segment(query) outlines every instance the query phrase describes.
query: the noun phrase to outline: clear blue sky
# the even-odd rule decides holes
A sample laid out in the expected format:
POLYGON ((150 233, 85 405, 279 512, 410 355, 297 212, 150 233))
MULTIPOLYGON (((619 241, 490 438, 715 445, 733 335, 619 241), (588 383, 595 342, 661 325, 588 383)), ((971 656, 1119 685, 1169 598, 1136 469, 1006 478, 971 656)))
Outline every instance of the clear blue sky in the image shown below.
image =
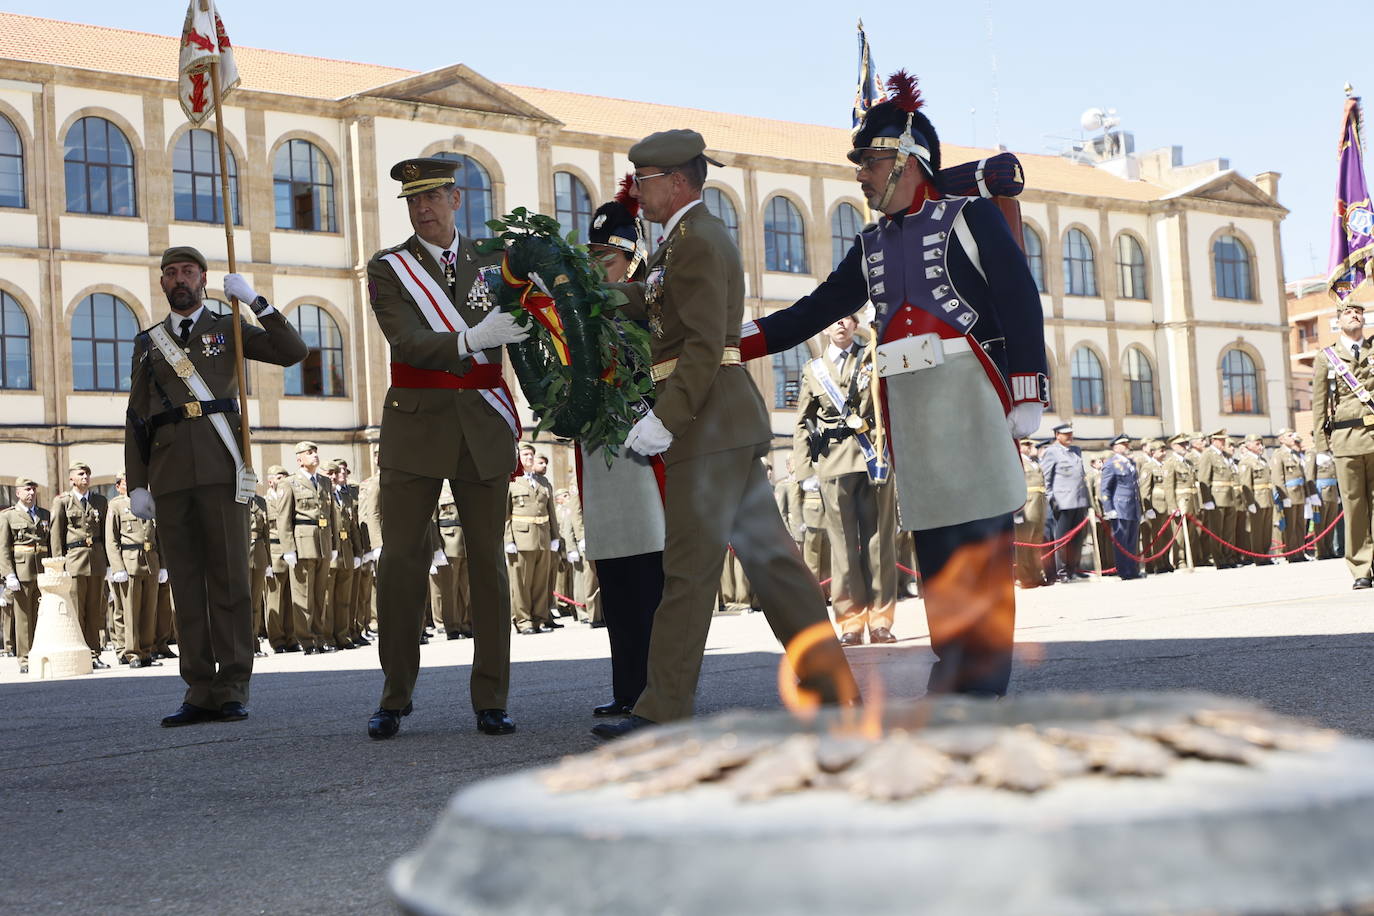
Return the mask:
MULTIPOLYGON (((1091 106, 1116 108, 1140 150, 1181 145, 1185 163, 1220 157, 1248 178, 1261 171, 1281 171, 1280 202, 1292 212, 1282 226, 1287 277, 1326 272, 1343 84, 1348 80, 1374 104, 1374 14, 1365 6, 1317 0, 1296 4, 1257 0, 1246 4, 1169 1, 1105 5, 977 0, 928 4, 780 2, 646 5, 598 2, 444 3, 287 3, 264 0, 220 0, 219 9, 235 44, 426 70, 461 62, 492 80, 776 118, 848 127, 856 70, 855 21, 864 18, 880 73, 906 67, 919 75, 931 117, 946 142, 987 146, 1000 141, 1014 151, 1044 152, 1079 134, 1079 115, 1091 106)), ((7 11, 168 34, 178 33, 187 4, 178 0, 118 4, 103 0, 4 0, 7 11)))

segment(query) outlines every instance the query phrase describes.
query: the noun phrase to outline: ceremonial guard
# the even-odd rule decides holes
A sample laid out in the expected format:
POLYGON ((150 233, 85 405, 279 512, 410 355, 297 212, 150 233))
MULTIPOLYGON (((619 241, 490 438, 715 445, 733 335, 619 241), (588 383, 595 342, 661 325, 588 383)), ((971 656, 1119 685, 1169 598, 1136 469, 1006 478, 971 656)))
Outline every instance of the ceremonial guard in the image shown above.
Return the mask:
POLYGON ((161 665, 151 657, 156 635, 156 620, 159 576, 162 572, 158 548, 155 521, 140 518, 132 512, 125 474, 121 471, 115 480, 120 494, 109 502, 106 516, 105 549, 110 571, 110 581, 116 602, 116 644, 120 660, 133 669, 161 665))
MULTIPOLYGON (((1090 493, 1087 483, 1087 472, 1080 447, 1073 444, 1074 433, 1072 423, 1064 422, 1054 427, 1055 440, 1040 451, 1040 463, 1054 520, 1053 534, 1055 541, 1063 538, 1083 522, 1091 504, 1090 493)), ((1088 575, 1080 569, 1085 530, 1081 530, 1056 550, 1056 577, 1061 583, 1070 582, 1088 575)))
POLYGON ((524 473, 509 482, 508 520, 506 526, 506 552, 509 558, 512 620, 521 635, 537 634, 542 627, 551 630, 556 627, 551 618, 549 597, 550 565, 558 548, 559 534, 552 491, 534 475, 535 450, 527 444, 520 447, 519 458, 524 473))
POLYGON ((350 650, 358 647, 353 638, 354 596, 357 572, 363 561, 358 552, 360 537, 355 497, 347 484, 347 468, 332 460, 324 468, 332 500, 337 526, 337 547, 330 565, 330 575, 328 589, 328 628, 332 643, 337 649, 350 650))
MULTIPOLYGON (((1264 456, 1263 438, 1256 434, 1249 434, 1243 439, 1237 463, 1238 516, 1244 519, 1244 535, 1242 539, 1239 524, 1237 534, 1243 546, 1252 553, 1264 555, 1270 553, 1273 524, 1273 490, 1269 465, 1264 456)), ((1272 565, 1272 560, 1266 556, 1250 558, 1256 566, 1272 565)))
POLYGON ((1112 440, 1111 445, 1113 454, 1104 463, 1100 475, 1099 492, 1104 511, 1103 515, 1110 528, 1114 543, 1121 546, 1114 553, 1117 576, 1124 580, 1140 578, 1139 561, 1129 554, 1140 554, 1140 535, 1141 508, 1140 485, 1137 467, 1128 455, 1131 439, 1123 433, 1112 440))
POLYGON ((1209 435, 1210 445, 1201 453, 1197 466, 1198 484, 1204 524, 1217 537, 1211 539, 1210 554, 1217 569, 1229 569, 1236 565, 1232 551, 1224 542, 1235 544, 1236 513, 1233 486, 1236 474, 1225 451, 1227 431, 1220 428, 1209 435))
POLYGON ((448 640, 454 640, 472 637, 471 605, 467 578, 467 558, 462 525, 449 482, 444 480, 435 514, 438 542, 446 560, 443 566, 436 565, 431 578, 430 601, 438 609, 448 640))
POLYGON ((270 647, 274 653, 302 651, 302 646, 296 639, 291 591, 290 569, 283 560, 281 506, 290 488, 285 482, 289 475, 282 465, 272 465, 267 470, 267 491, 264 501, 266 518, 269 525, 268 549, 270 574, 266 578, 266 631, 270 647))
POLYGON ((1042 306, 1025 258, 997 205, 985 198, 943 197, 933 180, 941 168, 938 136, 923 112, 914 79, 899 73, 890 83, 889 100, 870 107, 855 134, 849 158, 857 167, 856 178, 879 222, 863 231, 834 273, 811 295, 752 324, 742 344, 748 356, 789 349, 870 299, 877 310, 877 368, 891 409, 886 422, 902 527, 915 531, 915 551, 924 583, 925 605, 937 662, 930 675, 930 690, 1002 695, 1010 678, 1015 605, 1012 571, 1013 513, 1025 504, 1027 493, 1015 439, 1036 431, 1047 395, 1042 306), (986 613, 970 616, 970 587, 986 613))
POLYGON ((1170 439, 1171 454, 1164 459, 1165 471, 1165 492, 1175 540, 1175 567, 1185 565, 1190 572, 1200 560, 1197 555, 1195 527, 1187 516, 1196 517, 1198 509, 1196 471, 1192 462, 1188 459, 1190 434, 1180 433, 1170 439))
POLYGON ((271 551, 271 522, 267 513, 267 503, 263 496, 254 494, 249 503, 249 550, 250 596, 256 644, 255 657, 265 657, 266 653, 261 648, 261 639, 268 638, 267 619, 267 580, 273 577, 271 551))
POLYGON ((1043 541, 1043 535, 1048 508, 1044 478, 1038 462, 1035 441, 1030 438, 1022 438, 1019 443, 1022 465, 1026 481, 1027 497, 1026 504, 1015 516, 1015 539, 1020 546, 1015 547, 1016 583, 1023 588, 1034 588, 1045 584, 1040 545, 1043 541))
POLYGON ((293 630, 306 655, 326 653, 336 651, 328 612, 328 589, 331 563, 338 557, 338 520, 332 493, 332 480, 317 472, 320 463, 317 444, 307 440, 296 443, 295 452, 298 470, 282 482, 283 496, 277 507, 276 526, 280 533, 283 563, 288 567, 291 585, 293 630))
POLYGON ((1363 305, 1346 300, 1337 315, 1341 334, 1334 344, 1319 351, 1313 365, 1313 394, 1314 450, 1332 452, 1341 502, 1345 509, 1345 558, 1356 589, 1369 588, 1374 574, 1374 539, 1371 535, 1371 503, 1374 499, 1374 374, 1374 348, 1365 338, 1363 305))
POLYGON ((1325 532, 1314 544, 1316 560, 1333 559, 1336 555, 1334 548, 1335 529, 1331 527, 1331 522, 1339 511, 1340 505, 1338 482, 1334 458, 1329 450, 1320 450, 1314 447, 1307 452, 1304 461, 1304 472, 1310 483, 1310 489, 1318 498, 1313 505, 1313 534, 1325 532))
MULTIPOLYGON (((1169 449, 1162 440, 1154 439, 1144 444, 1140 458, 1136 463, 1142 511, 1141 528, 1141 555, 1149 557, 1156 553, 1163 538, 1160 532, 1164 530, 1168 522, 1168 497, 1166 492, 1164 459, 1169 449)), ((1166 551, 1148 561, 1145 572, 1150 573, 1172 572, 1169 555, 1166 551)))
POLYGON ((804 364, 794 435, 794 465, 804 479, 816 478, 825 507, 826 535, 830 545, 831 573, 830 595, 842 646, 863 645, 866 630, 870 642, 878 644, 897 642, 891 630, 897 599, 896 553, 896 496, 889 482, 890 461, 878 455, 873 442, 876 392, 871 366, 864 363, 862 347, 856 342, 857 316, 842 317, 824 331, 830 342, 824 354, 804 364))
POLYGON ((207 265, 203 254, 190 247, 176 247, 163 253, 160 283, 173 313, 136 337, 124 444, 132 510, 141 517, 157 517, 163 564, 170 574, 181 675, 188 687, 181 708, 161 721, 167 727, 246 718, 255 645, 248 573, 248 502, 256 483, 239 456, 239 398, 234 366, 241 357, 286 366, 301 362, 310 351, 294 327, 237 273, 224 276, 224 292, 253 310, 261 327, 241 319, 242 354, 235 352, 233 319, 203 307, 207 265))
POLYGON ((776 508, 762 463, 772 437, 766 405, 741 361, 739 335, 744 313, 744 275, 739 253, 724 223, 709 212, 700 199, 708 164, 702 135, 690 130, 668 130, 647 137, 630 148, 635 193, 647 219, 664 225, 663 242, 650 258, 646 282, 619 285, 629 298, 625 314, 650 322, 655 404, 630 431, 625 446, 645 456, 664 455, 666 534, 663 565, 666 586, 652 626, 647 685, 628 718, 596 727, 603 737, 615 737, 656 722, 665 722, 691 716, 710 621, 728 543, 734 545, 776 637, 786 646, 811 627, 816 638, 808 650, 798 649, 791 665, 803 684, 827 703, 857 695, 857 687, 828 620, 823 597, 803 563, 776 508))
POLYGON ((492 309, 486 272, 496 268, 502 255, 478 253, 472 240, 459 235, 454 224, 462 193, 454 185, 455 161, 419 158, 398 163, 390 173, 399 182, 415 234, 402 244, 377 252, 366 266, 371 306, 390 348, 391 385, 385 397, 381 429, 377 505, 384 538, 373 538, 374 550, 381 548, 376 581, 380 658, 385 678, 380 704, 367 728, 374 740, 396 735, 402 717, 412 712, 412 695, 418 674, 434 509, 444 480, 448 479, 465 534, 473 615, 474 647, 469 690, 479 730, 486 734, 508 734, 515 726, 505 711, 509 682, 510 602, 502 539, 519 427, 514 401, 501 378, 502 346, 524 340, 530 331, 517 325, 514 313, 492 309))
POLYGON ((28 673, 28 657, 36 627, 39 596, 36 577, 42 571, 41 560, 49 556, 50 512, 36 505, 37 482, 30 478, 19 477, 15 485, 16 503, 0 511, 0 573, 11 604, 16 637, 14 648, 21 674, 28 673))
POLYGON ((98 493, 90 492, 91 469, 84 461, 74 461, 69 468, 70 489, 55 498, 51 510, 51 556, 66 558, 66 571, 72 576, 77 615, 86 642, 91 651, 93 668, 108 668, 100 658, 102 648, 101 631, 106 623, 107 596, 105 575, 108 567, 104 543, 104 528, 108 501, 98 493))
MULTIPOLYGON (((1306 526, 1304 516, 1308 487, 1301 454, 1297 449, 1297 441, 1293 429, 1282 429, 1277 435, 1279 444, 1269 458, 1272 485, 1274 489, 1276 524, 1281 533, 1282 551, 1289 563, 1306 561, 1305 552, 1298 550, 1304 541, 1306 526)), ((1318 390, 1324 386, 1315 383, 1319 379, 1314 375, 1314 411, 1318 390)), ((1323 402, 1329 402, 1330 398, 1322 396, 1323 402)))

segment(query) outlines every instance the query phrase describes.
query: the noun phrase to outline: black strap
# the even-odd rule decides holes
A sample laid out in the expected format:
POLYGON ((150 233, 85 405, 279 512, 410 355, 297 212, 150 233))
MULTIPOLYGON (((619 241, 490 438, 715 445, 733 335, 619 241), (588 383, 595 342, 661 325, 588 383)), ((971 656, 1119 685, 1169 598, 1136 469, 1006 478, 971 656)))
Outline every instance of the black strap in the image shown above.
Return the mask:
POLYGON ((440 520, 438 523, 438 527, 443 528, 461 527, 461 522, 458 520, 440 520))
POLYGON ((127 542, 121 541, 117 543, 121 550, 136 550, 143 549, 143 542, 127 542))
POLYGON ((1351 419, 1333 422, 1330 428, 1333 430, 1355 428, 1362 428, 1366 426, 1363 418, 1351 419))
POLYGON ((83 547, 93 547, 94 543, 93 539, 88 539, 86 540, 66 542, 65 549, 73 549, 83 547))
MULTIPOLYGON (((217 413, 238 413, 238 400, 230 398, 223 398, 209 401, 190 402, 186 404, 199 403, 202 417, 217 413)), ((148 422, 150 433, 165 425, 177 423, 190 418, 185 416, 185 404, 153 416, 148 422)))

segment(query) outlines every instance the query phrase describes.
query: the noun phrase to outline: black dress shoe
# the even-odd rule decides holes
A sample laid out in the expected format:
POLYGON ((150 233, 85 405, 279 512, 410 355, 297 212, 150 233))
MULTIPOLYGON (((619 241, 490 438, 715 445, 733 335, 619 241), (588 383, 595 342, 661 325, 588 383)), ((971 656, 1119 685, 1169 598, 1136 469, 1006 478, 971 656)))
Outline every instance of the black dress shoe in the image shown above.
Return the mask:
POLYGON ((19 674, 29 674, 29 665, 26 663, 21 663, 19 667, 19 674))
POLYGON ((126 664, 132 669, 138 669, 146 666, 149 663, 138 657, 133 657, 131 658, 121 658, 121 663, 126 664))
POLYGON ((413 710, 413 703, 408 703, 402 710, 388 710, 380 707, 370 719, 368 725, 368 736, 375 740, 383 740, 393 737, 398 733, 400 725, 400 719, 411 714, 413 710))
POLYGON ((364 638, 358 637, 353 640, 353 648, 360 648, 369 647, 373 644, 364 638))
POLYGON ((552 630, 564 628, 564 625, 556 622, 552 620, 545 621, 542 625, 546 630, 552 631, 552 630))
POLYGON ((316 647, 316 654, 325 654, 337 651, 336 647, 331 644, 326 644, 321 646, 316 647))
POLYGON ((888 628, 883 627, 870 628, 869 637, 870 644, 887 644, 896 643, 897 639, 888 628))
POLYGON ((534 627, 522 627, 517 630, 519 635, 534 635, 540 632, 538 628, 534 627))
POLYGON ((264 658, 268 657, 268 653, 260 648, 254 651, 254 658, 264 658))
POLYGON ((1355 579, 1352 588, 1356 590, 1364 589, 1368 589, 1374 586, 1374 581, 1369 577, 1360 577, 1355 579))
POLYGON ((121 656, 118 660, 119 665, 127 665, 130 663, 130 659, 125 656, 121 656))
POLYGON ((429 636, 422 632, 419 639, 419 645, 428 645, 430 640, 429 636))
POLYGON ((500 709, 485 709, 477 711, 477 729, 484 734, 493 735, 509 734, 515 731, 515 725, 505 711, 500 709))
POLYGON ((161 656, 160 657, 168 659, 178 657, 176 653, 169 648, 165 648, 157 654, 161 656))
POLYGON ((622 703, 618 701, 613 701, 606 704, 594 707, 593 711, 593 715, 599 718, 614 717, 621 717, 629 715, 634 705, 630 703, 622 703))
POLYGON ((243 703, 234 701, 224 703, 221 707, 220 712, 219 721, 240 721, 248 718, 249 714, 248 710, 243 703))
POLYGON ((855 647, 863 645, 863 635, 857 632, 849 632, 841 634, 839 642, 842 647, 855 647))
POLYGON ((462 637, 459 631, 455 629, 447 631, 447 639, 451 641, 460 639, 462 637))
POLYGON ((98 658, 92 658, 92 669, 108 669, 110 666, 98 658))
POLYGON ((283 651, 289 653, 302 652, 303 650, 302 646, 298 643, 294 643, 284 648, 283 651))
POLYGON ((221 716, 220 711, 206 708, 187 703, 183 703, 176 712, 162 719, 160 724, 164 727, 176 727, 204 723, 218 720, 221 716))
POLYGON ((346 643, 334 643, 334 650, 351 650, 357 647, 350 641, 346 643))
POLYGON ((315 646, 309 646, 304 648, 303 654, 307 656, 311 655, 316 654, 317 650, 315 646))
POLYGON ((632 713, 618 722, 610 723, 600 723, 591 728, 591 733, 597 737, 607 740, 612 740, 620 738, 640 729, 653 726, 657 723, 632 713))
POLYGON ((472 629, 462 629, 458 631, 460 639, 470 639, 474 638, 472 629))

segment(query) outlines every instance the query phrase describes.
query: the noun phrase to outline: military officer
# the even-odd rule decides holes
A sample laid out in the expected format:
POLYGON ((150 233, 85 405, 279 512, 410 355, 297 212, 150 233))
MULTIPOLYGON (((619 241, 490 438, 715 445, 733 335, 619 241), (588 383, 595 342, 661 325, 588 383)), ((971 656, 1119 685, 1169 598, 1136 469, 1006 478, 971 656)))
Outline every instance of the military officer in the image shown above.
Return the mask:
POLYGON ((391 385, 385 398, 381 430, 377 503, 384 539, 372 537, 373 550, 381 548, 376 583, 380 660, 386 677, 379 708, 369 720, 369 736, 380 740, 396 735, 402 717, 412 711, 411 697, 418 672, 432 523, 442 481, 448 479, 465 534, 473 615, 474 649, 470 688, 479 731, 500 735, 515 730, 506 708, 509 681, 510 601, 502 537, 519 428, 514 402, 501 377, 502 346, 524 340, 530 331, 517 325, 514 314, 491 309, 486 273, 496 268, 502 256, 479 254, 472 240, 458 235, 454 219, 462 197, 454 182, 455 161, 420 158, 399 163, 391 170, 401 189, 415 234, 400 245, 376 253, 367 268, 371 307, 390 347, 391 385))
POLYGON ((162 665, 151 657, 156 636, 157 586, 161 571, 155 521, 138 518, 132 511, 125 474, 122 470, 115 479, 119 494, 109 502, 106 515, 105 548, 111 574, 110 582, 116 599, 118 626, 117 650, 121 660, 133 669, 162 665))
POLYGON ((797 544, 799 551, 803 549, 806 527, 801 518, 801 498, 800 483, 794 475, 795 462, 790 456, 786 461, 787 475, 774 482, 774 493, 779 512, 797 544))
POLYGON ((1315 544, 1315 556, 1319 561, 1336 557, 1334 547, 1335 529, 1331 527, 1331 522, 1339 511, 1340 503, 1338 482, 1334 458, 1329 450, 1308 449, 1304 462, 1304 472, 1310 483, 1309 503, 1312 492, 1319 498, 1314 505, 1314 533, 1326 532, 1315 544))
POLYGON ((430 603, 439 609, 448 640, 471 638, 473 634, 467 570, 467 557, 462 526, 449 482, 445 481, 441 489, 434 519, 442 552, 446 560, 445 565, 436 565, 431 577, 430 603))
POLYGON ((1314 450, 1332 452, 1340 499, 1345 508, 1344 553, 1356 589, 1370 588, 1374 572, 1374 539, 1371 535, 1371 503, 1374 499, 1374 394, 1369 390, 1374 383, 1374 348, 1365 338, 1363 304, 1346 301, 1338 313, 1339 337, 1334 344, 1319 351, 1313 363, 1313 394, 1314 450))
POLYGON ((1042 543, 1048 506, 1044 478, 1037 460, 1037 448, 1034 439, 1027 437, 1020 439, 1019 444, 1027 490, 1027 503, 1016 516, 1015 538, 1018 543, 1032 546, 1016 546, 1016 582, 1021 588, 1034 588, 1046 584, 1042 562, 1042 550, 1038 545, 1042 543))
POLYGON ((1139 478, 1136 465, 1129 456, 1131 441, 1129 436, 1122 434, 1111 440, 1112 454, 1104 463, 1100 475, 1099 491, 1104 511, 1103 516, 1109 524, 1113 541, 1121 547, 1115 551, 1115 565, 1119 579, 1128 580, 1141 577, 1138 560, 1132 554, 1140 555, 1140 523, 1142 515, 1139 478))
POLYGON ((163 252, 160 284, 172 310, 167 319, 137 335, 124 443, 132 512, 147 519, 157 513, 163 564, 170 573, 181 674, 188 687, 181 707, 161 722, 164 727, 246 719, 255 644, 248 570, 248 500, 253 481, 244 471, 239 446, 238 391, 234 368, 238 358, 253 359, 283 366, 299 363, 310 351, 293 326, 238 273, 223 278, 224 291, 254 311, 260 327, 241 319, 242 353, 235 351, 233 318, 212 312, 203 306, 207 265, 203 254, 190 247, 176 247, 163 252))
POLYGON ((336 549, 331 560, 327 600, 328 610, 327 614, 329 638, 336 649, 350 650, 358 647, 352 636, 354 612, 353 604, 357 570, 361 567, 362 559, 357 552, 360 539, 356 502, 347 482, 347 467, 331 460, 324 468, 336 521, 336 549))
POLYGON ((563 501, 559 506, 559 527, 565 552, 565 568, 568 572, 567 581, 569 588, 564 594, 573 598, 577 603, 574 607, 575 615, 581 622, 597 626, 604 625, 599 586, 594 565, 584 556, 586 537, 583 514, 577 496, 566 490, 560 490, 563 501))
POLYGON ((831 550, 831 598, 842 646, 862 645, 866 629, 870 643, 896 643, 891 629, 897 600, 895 487, 889 485, 885 456, 881 463, 870 438, 876 421, 871 366, 864 365, 863 350, 855 338, 857 315, 843 316, 824 331, 829 343, 824 354, 804 364, 795 424, 793 462, 802 478, 816 477, 825 507, 826 534, 831 550))
POLYGON ((798 482, 796 491, 800 504, 799 514, 803 530, 801 546, 804 563, 816 578, 828 600, 831 594, 831 551, 826 530, 826 512, 818 478, 808 477, 798 482))
MULTIPOLYGON (((1277 433, 1278 445, 1269 458, 1272 485, 1274 490, 1276 524, 1281 533, 1282 550, 1288 563, 1306 561, 1305 553, 1299 549, 1304 540, 1306 527, 1304 516, 1308 488, 1301 455, 1297 449, 1297 441, 1293 430, 1285 428, 1277 433)), ((1323 386, 1314 384, 1314 403, 1317 390, 1323 386)))
POLYGON ((11 604, 16 636, 14 649, 21 674, 28 673, 28 658, 36 626, 39 595, 36 578, 42 570, 41 561, 49 555, 50 512, 36 505, 37 482, 31 478, 19 477, 15 485, 16 504, 0 511, 0 573, 11 604))
POLYGON ((282 539, 278 521, 281 516, 281 505, 289 488, 285 482, 289 475, 283 465, 272 465, 267 470, 267 490, 264 501, 266 518, 269 526, 268 548, 270 576, 266 576, 266 631, 270 647, 274 653, 299 652, 303 647, 296 639, 291 591, 290 569, 283 559, 282 539))
POLYGON ((539 632, 541 627, 551 630, 557 627, 550 615, 550 603, 547 597, 550 565, 559 546, 559 534, 552 491, 535 476, 535 449, 525 443, 519 450, 519 459, 523 473, 510 482, 505 548, 510 564, 510 585, 512 618, 518 633, 528 635, 539 632))
MULTIPOLYGON (((1063 422, 1052 428, 1056 440, 1042 449, 1039 459, 1054 520, 1053 538, 1058 541, 1082 523, 1087 514, 1091 501, 1087 484, 1087 472, 1080 447, 1073 444, 1074 432, 1071 422, 1063 422)), ((1080 568, 1085 531, 1081 530, 1056 551, 1056 576, 1061 583, 1088 577, 1080 568)))
POLYGON ((1198 496, 1196 482, 1196 471, 1192 462, 1188 457, 1191 433, 1179 433, 1169 440, 1171 452, 1163 461, 1165 468, 1164 488, 1175 541, 1175 567, 1185 565, 1190 572, 1199 561, 1194 525, 1187 516, 1196 517, 1198 509, 1198 496))
POLYGON ((664 225, 664 241, 650 258, 646 282, 619 285, 628 296, 627 315, 650 322, 655 383, 655 404, 627 435, 626 446, 644 456, 662 454, 665 466, 664 596, 655 614, 650 641, 647 685, 628 718, 593 728, 600 737, 614 738, 653 723, 690 717, 715 598, 729 543, 733 545, 774 632, 785 645, 815 626, 816 643, 792 662, 801 681, 830 703, 858 691, 830 624, 822 595, 803 563, 777 510, 763 465, 772 436, 763 400, 741 360, 739 346, 744 307, 744 275, 739 253, 724 224, 701 204, 708 160, 702 135, 691 130, 671 130, 653 134, 633 146, 628 156, 635 167, 634 190, 645 218, 664 225))
MULTIPOLYGON (((1168 447, 1162 440, 1154 439, 1143 444, 1141 452, 1136 462, 1142 510, 1141 531, 1141 554, 1148 557, 1156 553, 1162 540, 1160 533, 1168 523, 1168 501, 1165 491, 1165 473, 1163 458, 1167 455, 1168 447)), ((1166 551, 1146 563, 1146 573, 1172 572, 1168 551, 1166 551)))
POLYGON ((328 592, 330 565, 338 556, 338 519, 333 496, 333 483, 327 476, 317 473, 320 464, 317 445, 313 441, 303 440, 294 446, 298 470, 283 481, 283 496, 277 506, 276 527, 280 534, 283 562, 288 568, 291 585, 293 626, 297 639, 307 655, 335 652, 332 623, 328 613, 328 592))
POLYGON ((267 653, 261 650, 261 640, 268 637, 267 622, 267 580, 273 576, 270 548, 271 522, 267 513, 267 503, 263 496, 255 494, 249 502, 249 553, 250 593, 255 635, 255 657, 265 657, 267 653))
MULTIPOLYGON (((551 541, 551 556, 547 568, 546 592, 541 606, 549 608, 544 617, 544 625, 546 629, 557 629, 563 626, 555 621, 562 613, 560 606, 553 596, 561 572, 566 566, 567 537, 557 538, 556 544, 551 541)), ((534 479, 545 487, 553 498, 554 488, 547 474, 549 459, 547 455, 540 453, 535 456, 534 479)), ((556 516, 556 502, 551 502, 552 513, 556 516)))
POLYGON ((91 654, 93 668, 108 668, 100 657, 102 647, 101 630, 105 623, 107 597, 105 575, 108 567, 104 544, 104 527, 107 508, 107 500, 98 493, 90 492, 91 469, 84 461, 73 461, 69 468, 70 489, 55 498, 51 510, 51 555, 66 557, 66 571, 72 575, 78 619, 91 654))
MULTIPOLYGON (((1250 552, 1267 556, 1251 558, 1256 566, 1272 565, 1272 560, 1266 555, 1270 554, 1273 525, 1273 489, 1269 463, 1265 460, 1263 439, 1257 434, 1249 434, 1243 439, 1237 463, 1238 503, 1238 518, 1244 518, 1244 537, 1241 542, 1250 552)), ((1237 536, 1241 537, 1239 524, 1237 536)))
POLYGON ((1235 544, 1235 499, 1232 486, 1235 476, 1230 459, 1225 452, 1227 433, 1223 428, 1208 435, 1209 446, 1200 452, 1197 466, 1197 480, 1204 524, 1215 535, 1208 551, 1213 563, 1219 569, 1229 569, 1236 565, 1232 551, 1224 542, 1235 544))

